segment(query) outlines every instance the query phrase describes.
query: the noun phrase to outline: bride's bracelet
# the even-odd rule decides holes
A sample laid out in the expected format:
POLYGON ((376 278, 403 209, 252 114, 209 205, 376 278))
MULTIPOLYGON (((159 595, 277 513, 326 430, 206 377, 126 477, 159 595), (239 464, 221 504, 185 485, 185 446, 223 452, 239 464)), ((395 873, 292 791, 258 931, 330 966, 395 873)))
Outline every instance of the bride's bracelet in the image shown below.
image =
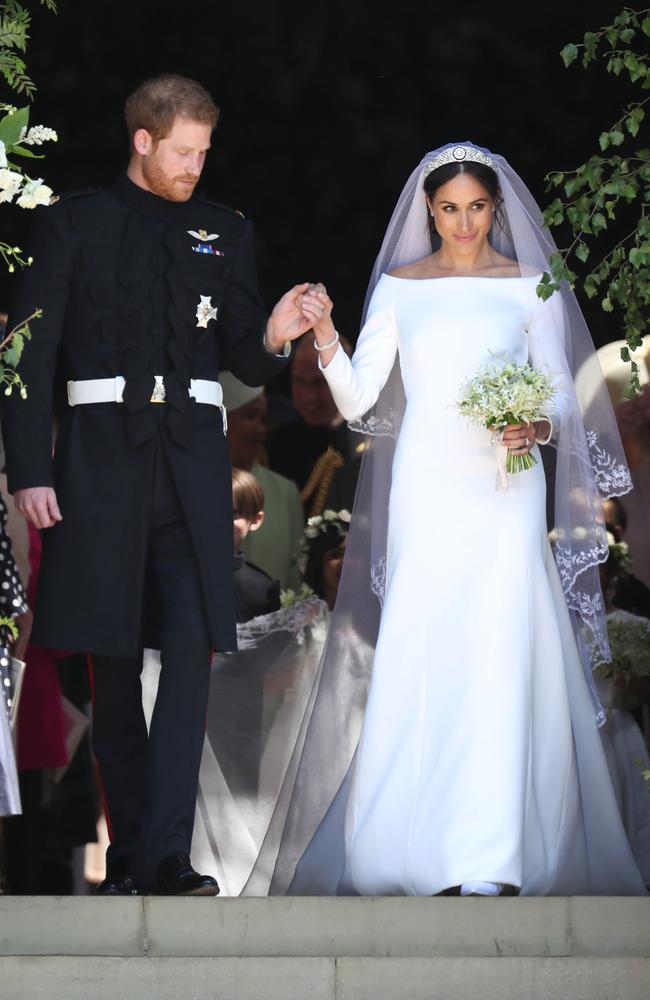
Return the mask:
POLYGON ((334 347, 339 341, 339 333, 335 330, 333 339, 327 343, 323 345, 319 345, 315 337, 314 340, 314 347, 318 352, 322 352, 334 347))

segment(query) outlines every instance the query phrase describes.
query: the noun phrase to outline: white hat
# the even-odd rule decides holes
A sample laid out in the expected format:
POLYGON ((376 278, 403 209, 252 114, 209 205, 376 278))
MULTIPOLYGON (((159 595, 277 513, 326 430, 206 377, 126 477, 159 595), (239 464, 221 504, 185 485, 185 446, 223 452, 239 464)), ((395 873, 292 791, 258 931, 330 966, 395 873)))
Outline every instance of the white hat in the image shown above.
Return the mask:
POLYGON ((236 410, 262 395, 264 391, 264 386, 251 387, 245 384, 238 379, 229 371, 222 371, 219 375, 219 381, 222 387, 224 399, 224 404, 227 410, 232 411, 236 410))
MULTIPOLYGON (((616 408, 625 398, 625 392, 629 386, 632 372, 629 362, 624 362, 620 356, 621 348, 627 347, 626 340, 617 340, 603 346, 597 350, 596 357, 605 380, 612 404, 616 408)), ((593 400, 592 394, 597 383, 590 375, 590 366, 595 362, 591 358, 578 372, 575 380, 576 392, 584 410, 586 410, 593 400)), ((650 335, 643 338, 642 345, 634 351, 630 350, 630 356, 639 366, 639 378, 642 388, 650 379, 650 335)))
MULTIPOLYGON (((630 363, 622 360, 620 353, 622 348, 627 346, 626 342, 621 340, 606 345, 598 350, 597 354, 614 407, 618 406, 625 398, 624 393, 629 386, 631 374, 630 363)), ((634 351, 630 350, 630 356, 639 366, 638 374, 641 387, 648 383, 650 376, 650 336, 645 336, 640 347, 634 351)))

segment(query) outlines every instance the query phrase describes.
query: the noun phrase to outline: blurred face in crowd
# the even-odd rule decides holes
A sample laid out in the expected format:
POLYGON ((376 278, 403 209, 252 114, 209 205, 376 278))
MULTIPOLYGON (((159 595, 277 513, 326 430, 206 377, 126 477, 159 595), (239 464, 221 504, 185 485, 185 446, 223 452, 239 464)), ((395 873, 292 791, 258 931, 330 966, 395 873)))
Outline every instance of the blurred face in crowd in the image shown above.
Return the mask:
POLYGON ((249 470, 256 459, 261 448, 265 442, 267 434, 267 401, 263 392, 259 397, 228 413, 228 424, 227 437, 230 454, 231 462, 234 467, 249 470))
POLYGON ((130 179, 152 193, 170 201, 183 202, 191 197, 201 174, 207 152, 211 144, 212 127, 207 124, 177 117, 170 132, 165 138, 155 141, 146 129, 139 129, 133 136, 133 153, 128 172, 130 179))
POLYGON ((619 513, 616 504, 609 500, 604 500, 602 505, 603 507, 603 513, 607 530, 613 534, 617 542, 622 540, 625 533, 625 527, 620 522, 619 513))
POLYGON ((302 420, 309 426, 330 426, 339 416, 337 409, 326 381, 318 366, 318 356, 313 344, 311 336, 308 336, 297 345, 291 368, 291 388, 292 400, 302 420))
POLYGON ((346 544, 346 538, 342 538, 339 546, 328 550, 323 554, 322 573, 324 595, 326 602, 331 609, 333 608, 338 590, 342 570, 346 544))

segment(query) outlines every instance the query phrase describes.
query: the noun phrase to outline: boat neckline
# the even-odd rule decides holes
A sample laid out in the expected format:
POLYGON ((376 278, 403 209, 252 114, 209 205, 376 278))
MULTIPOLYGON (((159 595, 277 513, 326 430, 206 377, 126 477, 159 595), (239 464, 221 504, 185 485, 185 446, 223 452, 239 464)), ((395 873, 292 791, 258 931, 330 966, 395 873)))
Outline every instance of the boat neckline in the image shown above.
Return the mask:
POLYGON ((535 274, 525 275, 521 274, 501 277, 482 275, 466 275, 462 274, 456 275, 444 275, 436 277, 419 278, 409 277, 404 277, 384 272, 383 275, 398 281, 421 282, 428 282, 446 280, 456 280, 465 279, 495 281, 516 280, 520 280, 530 278, 537 278, 541 277, 542 271, 535 274))

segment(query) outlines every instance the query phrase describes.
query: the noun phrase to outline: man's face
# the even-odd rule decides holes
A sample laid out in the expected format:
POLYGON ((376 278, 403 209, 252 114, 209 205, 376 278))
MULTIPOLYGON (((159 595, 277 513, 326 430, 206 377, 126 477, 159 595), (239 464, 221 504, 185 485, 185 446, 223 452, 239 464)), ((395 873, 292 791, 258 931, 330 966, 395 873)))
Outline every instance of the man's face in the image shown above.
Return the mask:
POLYGON ((308 338, 297 347, 291 370, 291 391, 293 404, 307 426, 329 426, 339 415, 327 383, 317 364, 317 354, 309 337, 308 338))
POLYGON ((137 152, 141 153, 141 164, 142 176, 148 190, 162 198, 176 202, 182 202, 191 198, 202 171, 206 154, 209 149, 212 130, 210 125, 182 118, 176 118, 169 135, 155 143, 149 134, 142 129, 134 138, 134 144, 137 152), (138 137, 143 139, 143 146, 138 149, 138 137))
POLYGON ((267 433, 267 403, 265 395, 261 395, 240 407, 229 412, 227 437, 232 465, 244 469, 250 469, 266 439, 267 433))

